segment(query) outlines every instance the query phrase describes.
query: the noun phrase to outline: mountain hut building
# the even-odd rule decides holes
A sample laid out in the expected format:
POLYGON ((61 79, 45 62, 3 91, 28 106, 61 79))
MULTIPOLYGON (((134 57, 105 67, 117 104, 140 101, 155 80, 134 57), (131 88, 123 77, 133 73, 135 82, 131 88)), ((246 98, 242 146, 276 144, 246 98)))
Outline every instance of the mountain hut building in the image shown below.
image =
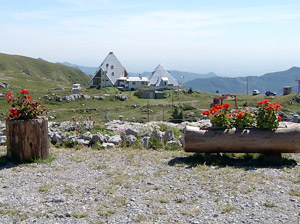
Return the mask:
POLYGON ((168 71, 160 64, 159 64, 152 73, 149 84, 149 87, 156 90, 174 90, 178 89, 178 85, 179 85, 176 79, 173 78, 169 71, 168 71))
POLYGON ((113 52, 110 52, 99 67, 92 79, 90 80, 89 85, 91 87, 98 87, 101 83, 102 87, 109 87, 116 86, 117 88, 117 80, 120 78, 128 77, 128 74, 126 70, 117 58, 113 52))

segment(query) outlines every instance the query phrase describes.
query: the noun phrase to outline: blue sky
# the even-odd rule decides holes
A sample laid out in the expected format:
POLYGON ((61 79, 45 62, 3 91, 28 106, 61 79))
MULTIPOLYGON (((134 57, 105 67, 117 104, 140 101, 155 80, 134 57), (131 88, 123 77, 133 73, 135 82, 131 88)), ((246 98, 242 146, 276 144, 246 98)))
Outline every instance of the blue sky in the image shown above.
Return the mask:
POLYGON ((300 0, 253 0, 249 1, 233 0, 193 0, 189 1, 165 0, 76 0, 0 0, 1 9, 0 20, 0 52, 5 53, 23 55, 35 58, 40 57, 51 62, 68 62, 86 66, 99 66, 109 52, 113 51, 128 71, 135 72, 152 71, 160 62, 168 69, 173 69, 198 73, 214 72, 220 75, 229 76, 261 75, 268 72, 286 70, 293 66, 300 66, 300 0))

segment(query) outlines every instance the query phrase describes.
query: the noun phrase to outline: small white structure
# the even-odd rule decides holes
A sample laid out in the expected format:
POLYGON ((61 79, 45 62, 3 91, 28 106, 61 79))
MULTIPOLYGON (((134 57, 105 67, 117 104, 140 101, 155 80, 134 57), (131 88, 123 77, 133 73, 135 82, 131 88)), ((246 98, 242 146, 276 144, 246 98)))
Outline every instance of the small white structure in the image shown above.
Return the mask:
POLYGON ((79 91, 83 88, 81 88, 80 84, 73 84, 72 93, 75 94, 79 94, 79 91))
POLYGON ((132 91, 136 90, 140 88, 143 88, 148 87, 149 82, 150 82, 148 78, 146 77, 142 77, 141 75, 138 77, 123 77, 118 79, 117 81, 117 85, 121 90, 128 91, 132 91))
POLYGON ((160 90, 173 90, 178 89, 178 83, 166 69, 160 64, 159 64, 152 73, 152 75, 149 84, 150 88, 160 90))

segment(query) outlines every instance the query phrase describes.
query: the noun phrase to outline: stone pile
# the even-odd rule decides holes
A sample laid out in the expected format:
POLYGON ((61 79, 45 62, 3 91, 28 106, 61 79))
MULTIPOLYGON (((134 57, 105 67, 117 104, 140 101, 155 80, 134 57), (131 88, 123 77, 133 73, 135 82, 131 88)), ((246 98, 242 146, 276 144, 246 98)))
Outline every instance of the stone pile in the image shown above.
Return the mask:
MULTIPOLYGON (((115 147, 123 143, 129 146, 133 145, 139 141, 145 148, 149 148, 150 139, 155 138, 162 142, 166 142, 166 144, 172 146, 177 145, 182 146, 182 136, 179 140, 175 139, 172 129, 173 128, 183 129, 185 126, 190 125, 200 127, 209 127, 212 125, 208 119, 206 120, 200 120, 196 122, 184 122, 180 124, 176 124, 165 122, 149 122, 144 124, 132 122, 123 122, 116 119, 105 124, 107 132, 113 133, 112 135, 97 133, 91 133, 94 126, 94 122, 89 120, 81 122, 67 121, 61 123, 49 121, 48 126, 48 133, 49 139, 52 144, 66 143, 67 142, 82 145, 91 146, 94 144, 100 143, 103 148, 115 147), (160 131, 160 125, 164 125, 171 128, 164 132, 160 131)), ((6 144, 6 135, 5 120, 0 123, 0 144, 6 144)))
POLYGON ((49 138, 52 144, 67 143, 65 142, 75 143, 81 145, 92 146, 93 144, 100 143, 103 148, 115 147, 124 143, 128 146, 134 145, 138 140, 145 148, 149 148, 150 138, 156 138, 160 141, 172 146, 177 145, 181 146, 182 145, 181 141, 175 139, 172 129, 167 130, 166 132, 162 132, 157 124, 153 123, 142 124, 138 123, 128 122, 123 122, 116 120, 105 124, 106 126, 106 130, 114 134, 110 135, 106 134, 102 134, 99 132, 92 134, 91 131, 92 127, 88 127, 88 124, 84 124, 85 128, 82 130, 88 130, 84 132, 79 134, 74 134, 80 132, 74 132, 78 128, 75 123, 70 121, 59 123, 53 122, 49 122, 49 138))
MULTIPOLYGON (((54 94, 50 95, 52 96, 44 95, 44 99, 45 99, 49 101, 55 100, 58 102, 64 102, 62 101, 70 102, 82 99, 87 101, 88 100, 92 99, 99 100, 104 100, 105 98, 110 96, 109 94, 105 94, 102 96, 94 96, 92 97, 88 95, 82 94, 73 94, 61 97, 62 96, 57 96, 54 94)), ((117 94, 119 95, 114 96, 121 101, 125 101, 128 100, 128 95, 126 94, 117 94)), ((0 86, 1 88, 1 84, 0 82, 0 86)), ((4 86, 3 88, 5 88, 4 86)))
POLYGON ((5 122, 1 122, 0 120, 0 144, 2 144, 6 143, 6 129, 5 122))

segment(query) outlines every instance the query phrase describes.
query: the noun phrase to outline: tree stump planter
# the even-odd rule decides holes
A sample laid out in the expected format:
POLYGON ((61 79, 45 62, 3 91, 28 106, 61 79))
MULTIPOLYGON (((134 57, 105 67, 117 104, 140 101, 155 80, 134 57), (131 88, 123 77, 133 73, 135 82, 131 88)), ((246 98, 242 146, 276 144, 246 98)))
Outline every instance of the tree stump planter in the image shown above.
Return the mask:
POLYGON ((39 159, 37 158, 45 159, 49 156, 48 139, 48 122, 47 118, 41 117, 42 118, 27 120, 7 120, 6 123, 7 147, 7 157, 18 162, 22 162, 29 161, 33 159, 39 159))
POLYGON ((213 129, 205 129, 203 130, 197 127, 187 126, 184 133, 184 140, 183 144, 185 152, 191 152, 206 153, 207 155, 210 153, 219 153, 223 152, 234 153, 263 153, 265 158, 267 159, 280 161, 281 157, 281 153, 300 153, 300 124, 289 123, 284 127, 280 127, 273 131, 267 130, 266 129, 250 128, 241 129, 237 128, 213 129))

